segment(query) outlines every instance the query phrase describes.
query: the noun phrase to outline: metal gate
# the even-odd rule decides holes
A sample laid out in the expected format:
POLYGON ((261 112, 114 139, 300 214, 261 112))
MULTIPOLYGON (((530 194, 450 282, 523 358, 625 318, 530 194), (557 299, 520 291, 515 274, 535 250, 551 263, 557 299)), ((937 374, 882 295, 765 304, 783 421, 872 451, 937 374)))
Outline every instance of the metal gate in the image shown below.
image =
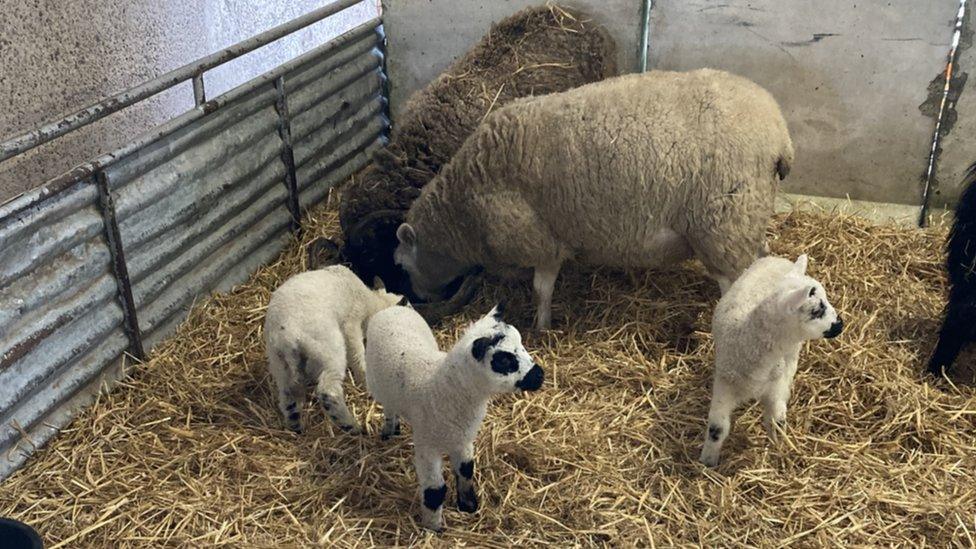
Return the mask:
POLYGON ((102 385, 118 379, 127 356, 142 360, 147 350, 173 332, 196 297, 243 281, 252 271, 276 256, 300 225, 300 210, 323 200, 330 188, 364 166, 371 152, 385 143, 388 128, 383 28, 378 17, 212 100, 205 100, 205 72, 356 4, 361 0, 342 0, 130 89, 48 125, 0 143, 0 163, 190 79, 197 106, 117 150, 80 165, 69 172, 0 206, 0 479, 6 477, 93 399, 102 385))

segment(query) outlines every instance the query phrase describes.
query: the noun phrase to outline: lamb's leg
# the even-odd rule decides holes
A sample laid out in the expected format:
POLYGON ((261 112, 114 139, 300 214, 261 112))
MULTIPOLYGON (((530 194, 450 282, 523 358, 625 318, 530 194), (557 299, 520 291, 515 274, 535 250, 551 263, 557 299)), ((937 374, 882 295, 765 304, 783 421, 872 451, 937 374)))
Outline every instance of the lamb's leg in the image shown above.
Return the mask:
POLYGON ((731 387, 716 377, 714 382, 713 391, 704 443, 699 460, 707 466, 714 467, 718 465, 722 444, 729 434, 731 425, 730 416, 738 403, 737 399, 731 387))
POLYGON ((421 447, 415 447, 415 466, 420 489, 422 526, 440 533, 445 529, 442 515, 444 501, 446 496, 447 488, 443 478, 442 470, 443 462, 440 453, 421 447))
POLYGON ((356 420, 349 410, 346 404, 342 383, 345 377, 345 351, 340 344, 337 349, 331 349, 330 353, 321 348, 309 353, 308 359, 313 370, 319 372, 316 391, 320 404, 338 428, 350 434, 361 434, 361 429, 356 420))
POLYGON ((537 329, 542 330, 550 329, 551 323, 551 311, 552 297, 556 280, 561 266, 560 261, 542 266, 537 266, 534 271, 533 285, 537 303, 536 322, 537 329))
MULTIPOLYGON (((276 386, 278 394, 278 406, 288 428, 298 434, 302 434, 301 413, 305 400, 305 391, 302 381, 298 376, 299 368, 297 363, 290 368, 286 359, 277 349, 270 349, 268 356, 268 362, 269 370, 276 386)), ((301 358, 296 355, 294 362, 300 362, 301 358)))
POLYGON ((476 487, 473 477, 474 471, 474 453, 473 444, 470 443, 450 454, 450 458, 456 482, 458 509, 463 512, 470 513, 476 512, 478 508, 478 501, 476 487))
POLYGON ((396 413, 389 410, 384 410, 384 424, 381 433, 381 440, 387 440, 392 437, 400 434, 400 430, 399 419, 396 413))
POLYGON ((761 399, 764 411, 763 424, 769 438, 775 443, 778 439, 779 431, 785 429, 788 403, 791 395, 793 381, 798 366, 798 362, 801 345, 797 345, 783 356, 784 366, 783 374, 777 379, 771 382, 766 393, 761 399))
POLYGON ((347 363, 352 376, 358 385, 365 387, 365 353, 362 326, 357 323, 352 323, 346 326, 343 332, 345 342, 347 357, 347 363))

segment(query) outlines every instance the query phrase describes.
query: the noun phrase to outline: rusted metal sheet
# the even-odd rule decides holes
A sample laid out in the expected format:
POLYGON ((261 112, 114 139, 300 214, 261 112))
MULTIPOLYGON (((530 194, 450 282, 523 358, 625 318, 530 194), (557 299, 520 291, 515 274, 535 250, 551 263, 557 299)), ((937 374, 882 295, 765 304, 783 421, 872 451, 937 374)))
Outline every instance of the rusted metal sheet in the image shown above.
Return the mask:
POLYGON ((389 124, 385 116, 382 31, 375 19, 176 118, 114 152, 90 161, 43 187, 0 205, 0 479, 6 476, 71 418, 77 409, 89 402, 102 383, 117 379, 126 350, 136 354, 169 336, 199 296, 242 282, 258 267, 274 258, 289 241, 295 210, 319 202, 333 186, 364 166, 373 150, 383 145, 389 124))

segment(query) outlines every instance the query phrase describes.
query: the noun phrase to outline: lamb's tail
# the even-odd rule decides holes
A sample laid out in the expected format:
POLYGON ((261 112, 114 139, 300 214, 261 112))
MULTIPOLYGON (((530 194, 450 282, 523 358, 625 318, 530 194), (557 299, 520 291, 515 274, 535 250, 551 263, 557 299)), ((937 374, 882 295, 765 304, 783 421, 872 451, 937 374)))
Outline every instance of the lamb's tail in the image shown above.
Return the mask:
POLYGON ((789 174, 791 170, 792 164, 792 155, 784 155, 780 156, 776 163, 775 168, 776 172, 778 176, 781 181, 785 179, 789 174))
POLYGON ((794 159, 794 148, 787 132, 783 139, 783 144, 775 165, 775 170, 780 180, 784 180, 790 173, 794 159))

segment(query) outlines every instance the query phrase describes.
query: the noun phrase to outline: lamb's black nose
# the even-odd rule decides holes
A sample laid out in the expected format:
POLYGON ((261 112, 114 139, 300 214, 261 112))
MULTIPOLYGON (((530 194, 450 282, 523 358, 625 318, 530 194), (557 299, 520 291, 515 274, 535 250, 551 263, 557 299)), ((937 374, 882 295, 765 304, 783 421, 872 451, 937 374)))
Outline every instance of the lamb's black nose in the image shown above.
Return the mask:
POLYGON ((526 375, 515 384, 518 389, 529 391, 534 391, 540 388, 544 380, 544 371, 537 365, 533 365, 533 366, 526 374, 526 375))
POLYGON ((841 334, 843 330, 844 324, 841 318, 839 317, 835 322, 831 324, 830 328, 824 332, 824 337, 829 339, 830 338, 834 338, 841 334))

